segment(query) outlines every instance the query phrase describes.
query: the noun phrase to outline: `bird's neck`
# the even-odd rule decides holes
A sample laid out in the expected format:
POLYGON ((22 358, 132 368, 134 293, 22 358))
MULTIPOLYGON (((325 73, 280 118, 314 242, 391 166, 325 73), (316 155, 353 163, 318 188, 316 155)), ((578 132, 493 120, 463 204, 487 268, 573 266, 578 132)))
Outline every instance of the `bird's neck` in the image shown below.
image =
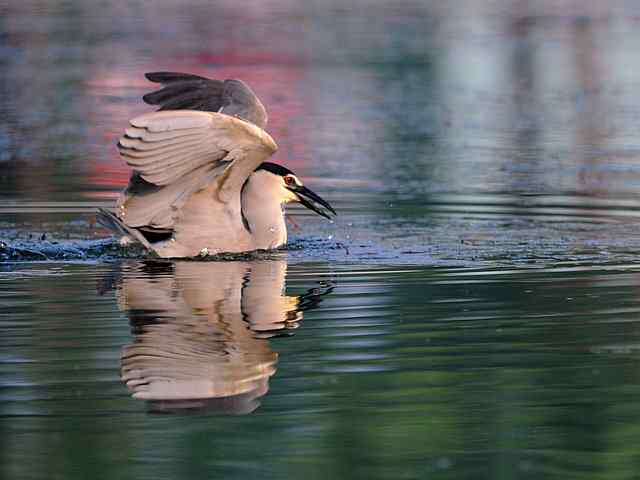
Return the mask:
POLYGON ((241 195, 241 203, 245 226, 249 230, 254 242, 256 249, 269 249, 279 247, 287 242, 287 233, 282 203, 272 180, 256 172, 251 175, 243 187, 241 195))

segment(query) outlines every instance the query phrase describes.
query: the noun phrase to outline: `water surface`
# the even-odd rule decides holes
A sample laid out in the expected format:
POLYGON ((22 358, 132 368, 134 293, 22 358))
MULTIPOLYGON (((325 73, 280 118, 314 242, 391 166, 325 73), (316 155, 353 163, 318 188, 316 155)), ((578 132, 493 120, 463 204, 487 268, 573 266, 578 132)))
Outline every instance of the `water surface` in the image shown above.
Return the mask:
POLYGON ((2 478, 399 478, 634 478, 638 469, 638 319, 640 183, 638 24, 640 9, 632 2, 433 2, 356 0, 352 2, 219 1, 109 3, 71 0, 50 2, 14 1, 0 5, 0 421, 2 478), (280 146, 273 160, 285 164, 334 205, 339 214, 334 224, 298 208, 291 208, 288 249, 224 261, 157 261, 138 249, 123 250, 95 221, 96 208, 111 206, 130 175, 114 146, 129 118, 149 110, 139 99, 152 88, 142 74, 156 70, 186 71, 217 78, 238 77, 248 82, 270 110, 269 130, 280 146))
POLYGON ((600 478, 632 476, 637 468, 633 446, 640 410, 637 406, 637 291, 640 280, 638 267, 491 270, 435 267, 364 267, 351 264, 299 263, 276 261, 246 263, 130 262, 101 265, 43 263, 4 268, 0 278, 2 300, 2 379, 0 410, 5 437, 3 471, 6 478, 64 478, 128 476, 166 478, 189 475, 228 478, 345 475, 372 478, 413 478, 434 475, 444 478, 538 478, 544 474, 600 478))

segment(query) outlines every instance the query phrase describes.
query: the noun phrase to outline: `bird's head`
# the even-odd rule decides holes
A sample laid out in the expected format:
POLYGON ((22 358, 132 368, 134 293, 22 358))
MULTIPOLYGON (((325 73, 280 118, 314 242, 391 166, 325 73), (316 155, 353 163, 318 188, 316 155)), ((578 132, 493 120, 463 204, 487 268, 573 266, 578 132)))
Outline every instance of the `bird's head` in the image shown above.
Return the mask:
POLYGON ((280 196, 281 203, 297 202, 318 214, 328 219, 331 219, 330 214, 336 215, 335 211, 330 204, 314 192, 305 186, 293 172, 283 166, 269 162, 263 162, 254 172, 269 176, 269 181, 274 183, 276 187, 276 195, 280 196))

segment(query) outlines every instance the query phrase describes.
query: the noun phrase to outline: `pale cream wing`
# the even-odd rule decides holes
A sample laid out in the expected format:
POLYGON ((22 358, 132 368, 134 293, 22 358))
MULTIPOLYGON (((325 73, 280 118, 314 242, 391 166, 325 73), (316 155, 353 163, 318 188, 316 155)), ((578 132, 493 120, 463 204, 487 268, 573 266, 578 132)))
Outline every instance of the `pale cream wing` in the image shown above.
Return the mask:
POLYGON ((133 118, 118 144, 120 154, 131 167, 138 171, 143 179, 158 186, 169 185, 196 169, 207 164, 228 164, 220 178, 220 189, 224 190, 241 181, 239 188, 253 170, 276 151, 277 146, 273 140, 266 132, 252 124, 228 115, 217 113, 183 110, 153 112, 133 118))

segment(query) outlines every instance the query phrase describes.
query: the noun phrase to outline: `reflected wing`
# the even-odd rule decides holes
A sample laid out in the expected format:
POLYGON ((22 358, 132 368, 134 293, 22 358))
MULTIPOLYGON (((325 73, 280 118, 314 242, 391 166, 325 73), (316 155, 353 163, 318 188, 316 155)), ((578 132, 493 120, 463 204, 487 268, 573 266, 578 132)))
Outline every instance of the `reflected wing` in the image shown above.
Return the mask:
POLYGON ((160 106, 159 110, 194 110, 214 112, 221 112, 241 118, 262 128, 266 127, 268 118, 265 108, 253 91, 244 82, 235 79, 219 80, 210 79, 196 75, 173 72, 153 72, 145 74, 147 79, 155 83, 159 83, 164 87, 159 90, 144 95, 143 99, 146 103, 160 106))
POLYGON ((222 191, 241 186, 251 172, 276 151, 277 146, 271 137, 263 130, 253 125, 225 114, 178 110, 157 112, 142 115, 131 120, 130 125, 118 143, 120 154, 125 160, 145 181, 158 186, 166 186, 172 184, 191 172, 209 164, 215 167, 225 165, 224 172, 220 175, 219 188, 222 191))

